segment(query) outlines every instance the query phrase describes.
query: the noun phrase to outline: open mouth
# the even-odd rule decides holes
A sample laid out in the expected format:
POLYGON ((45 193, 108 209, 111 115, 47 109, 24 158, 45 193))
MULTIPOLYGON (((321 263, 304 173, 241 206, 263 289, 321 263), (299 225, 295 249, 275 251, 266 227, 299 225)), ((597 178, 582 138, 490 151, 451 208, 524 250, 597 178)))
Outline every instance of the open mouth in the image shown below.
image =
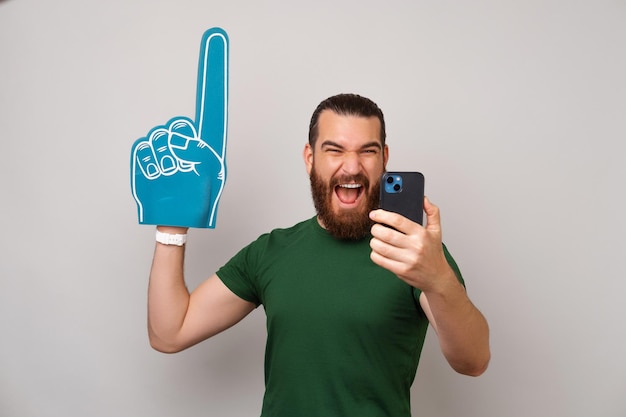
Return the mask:
POLYGON ((344 184, 339 184, 334 187, 334 190, 337 197, 342 204, 351 205, 356 203, 362 194, 364 189, 363 184, 357 183, 342 183, 344 184))

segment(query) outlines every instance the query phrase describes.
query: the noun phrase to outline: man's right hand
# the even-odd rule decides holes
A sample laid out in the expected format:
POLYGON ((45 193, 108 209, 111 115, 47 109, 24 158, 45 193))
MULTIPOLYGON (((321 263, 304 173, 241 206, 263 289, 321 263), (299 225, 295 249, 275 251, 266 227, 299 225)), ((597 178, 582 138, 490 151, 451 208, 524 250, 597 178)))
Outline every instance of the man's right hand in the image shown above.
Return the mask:
POLYGON ((225 32, 217 27, 205 32, 201 44, 198 77, 195 121, 185 117, 174 117, 166 125, 153 128, 147 136, 136 140, 131 151, 131 190, 137 204, 139 224, 163 224, 202 228, 215 228, 218 203, 223 190, 226 178, 225 151, 226 153, 228 86, 228 38, 225 32))

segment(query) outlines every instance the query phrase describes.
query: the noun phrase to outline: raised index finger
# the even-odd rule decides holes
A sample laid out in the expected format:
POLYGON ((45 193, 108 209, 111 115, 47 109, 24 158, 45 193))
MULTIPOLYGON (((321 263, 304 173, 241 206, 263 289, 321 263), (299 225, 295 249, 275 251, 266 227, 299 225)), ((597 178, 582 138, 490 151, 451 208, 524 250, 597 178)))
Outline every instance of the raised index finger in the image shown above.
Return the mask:
POLYGON ((220 28, 211 28, 204 33, 201 44, 199 64, 195 121, 198 127, 198 134, 220 157, 224 156, 226 146, 227 132, 228 90, 228 73, 229 41, 226 32, 220 28))

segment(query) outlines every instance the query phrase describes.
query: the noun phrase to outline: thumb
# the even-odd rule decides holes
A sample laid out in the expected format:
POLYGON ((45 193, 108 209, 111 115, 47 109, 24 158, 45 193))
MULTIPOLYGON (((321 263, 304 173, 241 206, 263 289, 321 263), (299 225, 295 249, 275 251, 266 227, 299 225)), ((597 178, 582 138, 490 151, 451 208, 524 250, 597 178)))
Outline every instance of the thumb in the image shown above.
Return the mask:
POLYGON ((191 165, 202 162, 208 157, 206 153, 211 153, 209 146, 198 137, 197 131, 195 125, 188 118, 175 118, 170 121, 168 125, 169 137, 169 144, 173 152, 179 160, 183 168, 187 165, 191 165))
POLYGON ((430 231, 436 232, 440 234, 441 233, 440 214, 439 208, 435 205, 425 196, 424 199, 424 210, 426 214, 427 218, 427 222, 426 229, 430 231))

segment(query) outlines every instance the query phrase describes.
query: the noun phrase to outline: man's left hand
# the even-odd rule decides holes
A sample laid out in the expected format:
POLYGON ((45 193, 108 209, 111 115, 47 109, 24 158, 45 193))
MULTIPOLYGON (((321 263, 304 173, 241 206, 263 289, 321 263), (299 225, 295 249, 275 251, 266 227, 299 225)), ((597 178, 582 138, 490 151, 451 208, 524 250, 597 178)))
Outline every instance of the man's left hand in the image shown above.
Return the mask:
POLYGON ((424 291, 434 291, 441 277, 453 272, 447 261, 443 252, 439 208, 433 204, 425 196, 424 201, 424 209, 427 219, 425 227, 406 218, 399 214, 380 209, 370 212, 370 218, 377 223, 370 229, 373 237, 370 243, 372 249, 371 258, 373 262, 397 275, 401 279, 410 285, 424 291))

